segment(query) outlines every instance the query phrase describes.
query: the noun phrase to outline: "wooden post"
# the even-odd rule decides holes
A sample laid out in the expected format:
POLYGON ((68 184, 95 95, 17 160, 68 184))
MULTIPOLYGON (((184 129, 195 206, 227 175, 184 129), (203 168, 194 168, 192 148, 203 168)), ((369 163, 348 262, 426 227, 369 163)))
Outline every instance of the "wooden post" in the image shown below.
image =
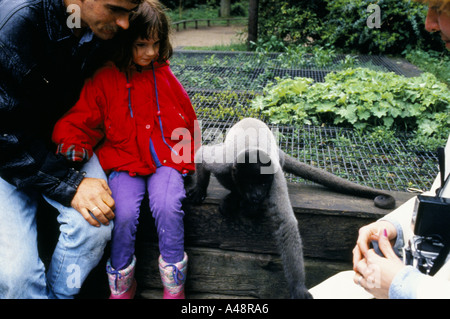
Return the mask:
POLYGON ((252 42, 256 42, 257 40, 258 26, 258 12, 259 0, 249 0, 249 14, 248 31, 247 48, 250 49, 251 43, 252 42))

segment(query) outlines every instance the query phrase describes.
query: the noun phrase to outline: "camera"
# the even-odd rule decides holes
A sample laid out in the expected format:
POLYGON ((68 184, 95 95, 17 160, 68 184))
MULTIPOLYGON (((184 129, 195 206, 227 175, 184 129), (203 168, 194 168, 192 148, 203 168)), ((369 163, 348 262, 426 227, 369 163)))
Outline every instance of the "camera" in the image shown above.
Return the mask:
POLYGON ((430 275, 434 275, 444 263, 449 252, 450 248, 450 199, 442 196, 443 190, 449 185, 449 177, 445 178, 445 158, 443 149, 440 149, 438 154, 441 174, 441 186, 437 191, 435 196, 429 196, 421 195, 417 196, 412 218, 412 224, 415 236, 409 241, 408 246, 404 248, 404 263, 415 267, 423 273, 430 275))
POLYGON ((436 272, 432 270, 435 269, 435 265, 438 265, 437 260, 440 255, 440 253, 444 251, 445 246, 439 237, 432 237, 414 236, 409 242, 409 246, 404 248, 404 263, 407 265, 411 265, 416 268, 423 273, 428 275, 432 275, 436 272))

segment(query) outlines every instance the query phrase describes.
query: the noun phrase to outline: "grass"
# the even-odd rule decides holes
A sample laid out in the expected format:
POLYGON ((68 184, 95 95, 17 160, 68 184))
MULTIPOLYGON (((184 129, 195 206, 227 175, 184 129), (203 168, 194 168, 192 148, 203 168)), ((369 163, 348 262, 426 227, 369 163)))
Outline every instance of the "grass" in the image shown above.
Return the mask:
POLYGON ((413 50, 406 53, 406 59, 411 63, 417 66, 425 72, 429 72, 435 75, 441 82, 446 83, 450 89, 450 56, 449 52, 443 52, 429 51, 427 52, 419 50, 413 50))
POLYGON ((184 10, 174 9, 173 10, 169 9, 166 12, 172 22, 183 20, 200 19, 218 19, 218 9, 207 5, 200 5, 196 8, 184 10))
POLYGON ((247 51, 247 47, 246 43, 242 42, 243 43, 232 43, 228 45, 222 45, 206 46, 202 47, 188 46, 183 47, 183 50, 189 50, 210 51, 227 51, 236 52, 247 51))
MULTIPOLYGON (((184 20, 207 19, 214 20, 214 24, 225 25, 227 22, 219 17, 220 7, 206 4, 204 5, 197 5, 196 7, 187 9, 180 8, 172 9, 168 9, 166 12, 172 22, 184 20)), ((234 6, 238 6, 241 10, 236 11, 236 15, 232 13, 230 18, 244 18, 248 16, 248 1, 242 1, 232 5, 232 10, 234 6)), ((232 21, 231 19, 230 24, 242 23, 239 21, 232 21)))

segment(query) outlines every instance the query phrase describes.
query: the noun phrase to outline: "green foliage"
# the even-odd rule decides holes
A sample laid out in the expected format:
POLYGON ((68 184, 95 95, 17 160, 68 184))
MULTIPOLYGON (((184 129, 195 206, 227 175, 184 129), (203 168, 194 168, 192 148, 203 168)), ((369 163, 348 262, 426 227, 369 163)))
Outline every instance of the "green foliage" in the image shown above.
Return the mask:
POLYGON ((326 0, 329 13, 327 17, 326 25, 324 26, 322 39, 327 43, 331 43, 337 47, 348 48, 356 48, 363 53, 401 53, 404 49, 412 46, 414 47, 437 46, 442 48, 442 44, 436 35, 431 35, 424 29, 424 24, 427 7, 416 2, 408 0, 384 0, 376 1, 376 4, 380 7, 381 21, 381 28, 368 28, 367 21, 373 11, 367 11, 368 6, 375 2, 371 0, 326 0))
POLYGON ((271 40, 275 44, 273 39, 290 44, 307 43, 320 37, 320 29, 317 27, 321 25, 321 15, 319 11, 319 7, 324 7, 323 1, 315 1, 261 0, 259 2, 258 31, 258 38, 262 39, 262 42, 267 42, 271 40))
POLYGON ((173 9, 167 11, 167 15, 169 16, 171 21, 187 20, 198 19, 218 19, 218 9, 212 6, 206 4, 202 4, 186 10, 186 8, 181 8, 181 10, 177 7, 173 9))
MULTIPOLYGON (((181 1, 177 0, 160 1, 168 8, 167 13, 171 20, 172 21, 199 19, 218 19, 219 17, 220 0, 204 0, 200 1, 194 0, 185 0, 181 1)), ((244 17, 248 15, 248 0, 231 1, 231 17, 244 17)))
POLYGON ((214 94, 210 94, 202 92, 196 93, 191 97, 193 106, 196 113, 201 115, 201 119, 220 120, 226 120, 235 117, 242 120, 245 117, 259 117, 259 111, 246 107, 254 97, 254 94, 247 92, 248 96, 244 101, 240 100, 239 95, 235 92, 227 90, 215 92, 214 94))
POLYGON ((331 46, 342 49, 374 54, 401 53, 407 48, 431 48, 437 50, 443 50, 442 42, 438 35, 429 33, 425 30, 424 25, 426 14, 426 7, 411 0, 326 0, 316 1, 260 0, 259 35, 261 43, 268 42, 276 43, 273 37, 287 46, 291 44, 312 44, 322 46, 331 46), (381 8, 381 28, 369 28, 366 23, 372 12, 367 12, 368 5, 376 3, 381 8))
POLYGON ((335 125, 353 128, 362 132, 386 132, 390 131, 403 132, 414 132, 414 136, 411 141, 412 145, 420 146, 425 149, 434 149, 436 145, 444 145, 450 131, 450 94, 446 85, 438 81, 434 75, 427 73, 415 78, 408 78, 391 73, 379 72, 364 68, 355 68, 329 74, 323 83, 314 83, 312 79, 307 78, 285 79, 278 79, 278 83, 272 83, 264 89, 264 96, 256 97, 252 103, 253 107, 260 110, 274 123, 308 125, 335 125))
POLYGON ((421 69, 427 72, 433 73, 439 80, 445 83, 450 87, 450 55, 448 51, 444 51, 440 52, 433 51, 411 50, 411 51, 406 52, 405 58, 413 64, 417 66, 421 69))
POLYGON ((318 47, 290 46, 285 52, 275 55, 260 48, 256 53, 250 55, 245 52, 227 56, 220 56, 213 54, 192 58, 182 54, 175 55, 172 59, 172 69, 183 84, 188 87, 193 87, 207 89, 216 89, 239 90, 244 91, 251 90, 262 91, 268 81, 273 81, 276 72, 280 69, 314 69, 318 67, 336 70, 340 70, 352 67, 365 67, 380 70, 386 70, 381 67, 368 63, 359 62, 356 57, 348 55, 343 59, 336 63, 336 59, 337 55, 334 50, 318 47), (202 69, 192 68, 196 65, 202 65, 202 69))
POLYGON ((231 16, 236 17, 244 17, 248 15, 248 9, 249 11, 248 5, 248 1, 241 1, 243 2, 231 3, 231 16))
POLYGON ((220 0, 160 0, 160 2, 168 8, 173 9, 178 9, 180 6, 185 9, 195 8, 201 6, 206 5, 210 7, 216 7, 220 4, 220 0))

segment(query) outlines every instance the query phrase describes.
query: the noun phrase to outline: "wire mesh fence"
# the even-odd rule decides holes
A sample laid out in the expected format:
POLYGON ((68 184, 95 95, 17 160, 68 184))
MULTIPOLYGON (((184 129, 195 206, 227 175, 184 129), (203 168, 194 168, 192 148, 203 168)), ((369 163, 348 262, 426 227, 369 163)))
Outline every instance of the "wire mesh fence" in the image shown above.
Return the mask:
MULTIPOLYGON (((433 153, 407 148, 408 134, 402 136, 397 143, 388 143, 369 141, 351 129, 334 127, 292 126, 282 126, 272 124, 250 105, 254 97, 261 94, 264 87, 276 77, 309 77, 317 81, 323 81, 326 74, 343 68, 346 56, 336 56, 326 65, 319 66, 311 61, 302 61, 296 65, 292 60, 285 61, 276 53, 262 55, 251 53, 189 51, 176 51, 171 66, 173 71, 187 90, 201 123, 204 144, 220 142, 230 127, 244 117, 256 117, 266 122, 276 135, 281 149, 301 161, 326 170, 334 174, 363 185, 385 190, 404 191, 410 189, 429 190, 438 170, 436 157, 433 153)), ((379 56, 358 56, 352 58, 352 65, 362 65, 403 75, 403 70, 387 58, 379 56)), ((304 183, 308 182, 291 175, 286 175, 291 182, 304 183)))
POLYGON ((174 55, 179 65, 202 66, 214 66, 231 67, 247 69, 265 69, 269 68, 278 69, 296 69, 298 70, 311 68, 328 72, 333 71, 344 65, 345 60, 351 58, 354 65, 370 65, 383 68, 386 70, 402 74, 403 70, 397 66, 394 62, 385 56, 363 55, 347 55, 337 54, 328 56, 327 58, 314 56, 313 54, 302 54, 295 58, 284 53, 275 53, 235 52, 211 51, 201 51, 177 50, 174 55))

